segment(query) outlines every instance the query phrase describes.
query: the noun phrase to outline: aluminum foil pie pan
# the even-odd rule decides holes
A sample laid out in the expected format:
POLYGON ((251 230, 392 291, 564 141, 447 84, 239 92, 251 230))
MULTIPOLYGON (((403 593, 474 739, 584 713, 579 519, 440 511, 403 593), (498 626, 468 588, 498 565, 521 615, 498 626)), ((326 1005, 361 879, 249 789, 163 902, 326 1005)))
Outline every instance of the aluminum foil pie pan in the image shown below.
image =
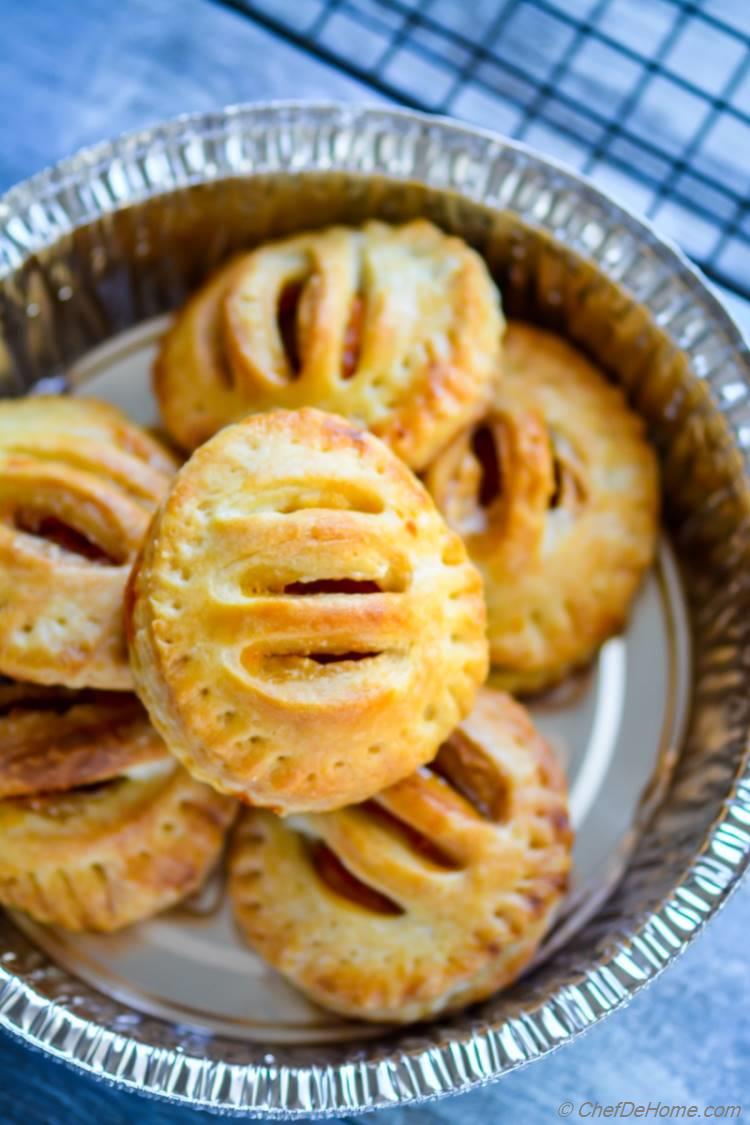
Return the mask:
POLYGON ((64 389, 109 397, 145 423, 157 420, 148 389, 148 367, 169 312, 218 264, 236 250, 298 229, 376 217, 399 222, 421 214, 467 239, 484 255, 502 289, 507 313, 546 325, 570 338, 624 386, 634 407, 644 415, 662 463, 666 530, 657 567, 639 597, 628 632, 607 644, 591 671, 535 705, 535 716, 568 767, 577 833, 574 889, 532 970, 510 990, 453 1018, 399 1030, 365 1027, 324 1014, 298 996, 245 948, 231 925, 220 876, 181 908, 114 937, 73 937, 8 915, 0 916, 0 1025, 82 1070, 172 1101, 240 1113, 285 1117, 348 1113, 422 1100, 471 1088, 548 1053, 624 1003, 682 951, 736 885, 750 857, 750 776, 747 747, 750 718, 750 355, 730 317, 681 255, 589 184, 536 154, 489 133, 407 111, 278 103, 183 119, 89 149, 10 191, 0 202, 0 394, 14 395, 64 389))

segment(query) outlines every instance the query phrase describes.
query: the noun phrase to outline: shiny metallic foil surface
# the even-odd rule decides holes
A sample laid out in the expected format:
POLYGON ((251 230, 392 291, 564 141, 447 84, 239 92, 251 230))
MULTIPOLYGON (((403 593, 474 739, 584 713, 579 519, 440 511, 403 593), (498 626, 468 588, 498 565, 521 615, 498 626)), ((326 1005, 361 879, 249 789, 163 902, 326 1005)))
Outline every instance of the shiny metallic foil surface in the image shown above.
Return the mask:
MULTIPOLYGON (((101 982, 31 927, 0 918, 0 1024, 79 1068, 173 1101, 241 1113, 285 1117, 346 1113, 411 1102, 468 1089, 547 1053, 628 1000, 680 952, 736 886, 750 855, 750 778, 746 748, 750 722, 750 356, 730 318, 677 251, 585 182, 522 147, 487 133, 405 111, 310 105, 240 107, 174 122, 82 153, 14 189, 0 201, 0 394, 24 394, 95 382, 87 355, 113 337, 174 308, 214 268, 235 250, 300 229, 375 217, 399 222, 420 214, 469 240, 485 256, 501 288, 507 315, 532 319, 570 338, 624 386, 634 407, 643 414, 661 458, 668 539, 644 609, 624 640, 625 656, 609 656, 594 674, 607 684, 634 643, 654 653, 649 628, 662 644, 664 695, 657 708, 637 706, 626 691, 616 755, 622 778, 644 774, 622 837, 603 846, 615 863, 608 876, 590 867, 596 886, 579 886, 586 907, 563 916, 537 967, 510 990, 460 1016, 404 1030, 337 1034, 332 1041, 295 1036, 274 1042, 151 1009, 101 982)), ((618 806, 617 773, 595 795, 602 808, 618 806)), ((597 844, 587 829, 583 869, 597 844)), ((544 729, 554 733, 554 720, 539 713, 544 729)))

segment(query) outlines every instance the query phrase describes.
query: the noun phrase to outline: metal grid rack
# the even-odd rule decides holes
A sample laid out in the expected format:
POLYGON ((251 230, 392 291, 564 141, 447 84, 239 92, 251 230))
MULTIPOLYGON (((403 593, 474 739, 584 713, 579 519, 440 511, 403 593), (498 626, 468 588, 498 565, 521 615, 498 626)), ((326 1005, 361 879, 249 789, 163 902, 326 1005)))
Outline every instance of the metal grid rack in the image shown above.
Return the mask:
POLYGON ((591 176, 604 188, 655 220, 663 232, 674 237, 713 280, 750 301, 750 0, 224 0, 298 46, 364 82, 377 93, 418 109, 455 115, 521 139, 591 176))

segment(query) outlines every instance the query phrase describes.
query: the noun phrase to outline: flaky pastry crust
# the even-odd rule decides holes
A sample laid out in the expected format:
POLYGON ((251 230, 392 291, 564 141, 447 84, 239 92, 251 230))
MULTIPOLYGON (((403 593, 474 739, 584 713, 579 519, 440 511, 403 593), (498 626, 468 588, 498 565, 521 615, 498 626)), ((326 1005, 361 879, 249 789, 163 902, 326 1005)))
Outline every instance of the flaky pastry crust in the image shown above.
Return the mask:
POLYGON ((485 419, 463 431, 431 465, 424 480, 450 525, 463 536, 470 556, 482 573, 488 609, 488 630, 494 682, 515 693, 545 689, 591 659, 601 644, 624 627, 633 598, 654 556, 658 530, 659 484, 656 456, 645 439, 643 422, 627 405, 623 395, 576 350, 560 338, 529 325, 511 322, 505 335, 504 383, 485 419))
POLYGON ((132 687, 122 623, 122 601, 127 576, 153 510, 177 465, 166 450, 113 406, 92 400, 42 396, 0 402, 0 672, 10 677, 47 684, 120 690, 132 687))
POLYGON ((112 931, 165 909, 198 888, 218 858, 235 804, 192 778, 170 755, 135 696, 124 693, 73 692, 21 684, 0 686, 0 863, 0 904, 25 911, 39 921, 73 930, 112 931))
POLYGON ((246 801, 285 812, 334 808, 366 797, 426 762, 469 709, 488 666, 481 580, 458 537, 448 529, 421 484, 382 442, 333 415, 305 410, 256 415, 225 429, 197 451, 177 475, 135 566, 127 600, 128 636, 136 687, 161 735, 194 775, 246 801))
POLYGON ((311 406, 342 415, 377 434, 410 466, 421 469, 461 426, 477 416, 488 401, 496 374, 503 321, 496 289, 481 258, 460 239, 448 236, 427 221, 416 220, 400 227, 372 221, 357 229, 338 227, 306 233, 261 247, 224 267, 187 303, 164 340, 154 371, 154 386, 166 427, 181 447, 194 449, 224 425, 253 412, 311 406))
POLYGON ((109 780, 125 770, 170 760, 168 751, 150 723, 143 707, 135 695, 123 692, 81 691, 9 681, 0 684, 0 799, 64 791, 109 780))
POLYGON ((406 1022, 427 1018, 484 998, 515 980, 531 960, 566 889, 572 840, 568 822, 565 778, 522 707, 505 694, 482 689, 471 716, 444 744, 434 763, 361 805, 325 814, 299 816, 283 821, 262 810, 244 812, 230 847, 230 892, 239 926, 253 948, 315 1001, 342 1014, 368 1020, 406 1022))

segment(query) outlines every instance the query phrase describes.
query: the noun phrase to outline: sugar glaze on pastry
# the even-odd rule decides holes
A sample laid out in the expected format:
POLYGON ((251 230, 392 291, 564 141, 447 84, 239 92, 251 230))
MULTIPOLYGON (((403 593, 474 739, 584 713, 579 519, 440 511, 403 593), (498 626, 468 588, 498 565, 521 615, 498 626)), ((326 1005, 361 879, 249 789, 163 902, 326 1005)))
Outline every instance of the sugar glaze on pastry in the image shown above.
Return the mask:
POLYGON ((171 454, 113 406, 92 400, 41 396, 0 401, 0 673, 26 681, 121 690, 132 686, 122 623, 123 594, 130 567, 150 518, 176 466, 171 454))
POLYGON ((428 488, 451 526, 461 535, 484 580, 493 681, 514 693, 546 688, 591 659, 603 642, 623 628, 635 593, 654 556, 658 528, 659 484, 656 455, 645 439, 642 420, 627 405, 623 394, 566 341, 530 325, 511 322, 505 337, 503 382, 486 417, 463 431, 431 465, 425 477, 428 488))
POLYGON ((571 843, 564 776, 522 707, 505 694, 482 689, 470 718, 447 740, 433 763, 362 804, 330 813, 280 819, 261 809, 243 813, 230 850, 230 892, 239 925, 252 947, 313 1000, 340 1013, 367 1020, 405 1022, 426 1018, 484 998, 515 980, 531 960, 567 887, 571 843))
POLYGON ((459 238, 448 236, 424 219, 398 226, 372 221, 357 229, 338 227, 309 232, 263 246, 225 266, 186 304, 165 340, 155 367, 154 385, 165 425, 178 444, 192 450, 222 426, 251 412, 310 406, 340 414, 375 432, 410 466, 421 469, 462 426, 480 413, 496 376, 503 323, 498 293, 481 258, 459 238))
POLYGON ((422 485, 382 442, 333 415, 305 410, 256 415, 223 430, 195 453, 177 475, 134 568, 127 609, 131 661, 137 688, 156 726, 175 753, 197 777, 248 802, 288 812, 334 808, 367 797, 425 762, 468 711, 488 666, 481 580, 458 537, 448 529, 422 485))
POLYGON ((73 692, 36 685, 3 684, 0 693, 0 904, 27 912, 38 921, 74 930, 112 931, 166 909, 199 888, 220 855, 226 830, 234 814, 234 802, 192 778, 168 752, 135 696, 128 693, 73 692))

